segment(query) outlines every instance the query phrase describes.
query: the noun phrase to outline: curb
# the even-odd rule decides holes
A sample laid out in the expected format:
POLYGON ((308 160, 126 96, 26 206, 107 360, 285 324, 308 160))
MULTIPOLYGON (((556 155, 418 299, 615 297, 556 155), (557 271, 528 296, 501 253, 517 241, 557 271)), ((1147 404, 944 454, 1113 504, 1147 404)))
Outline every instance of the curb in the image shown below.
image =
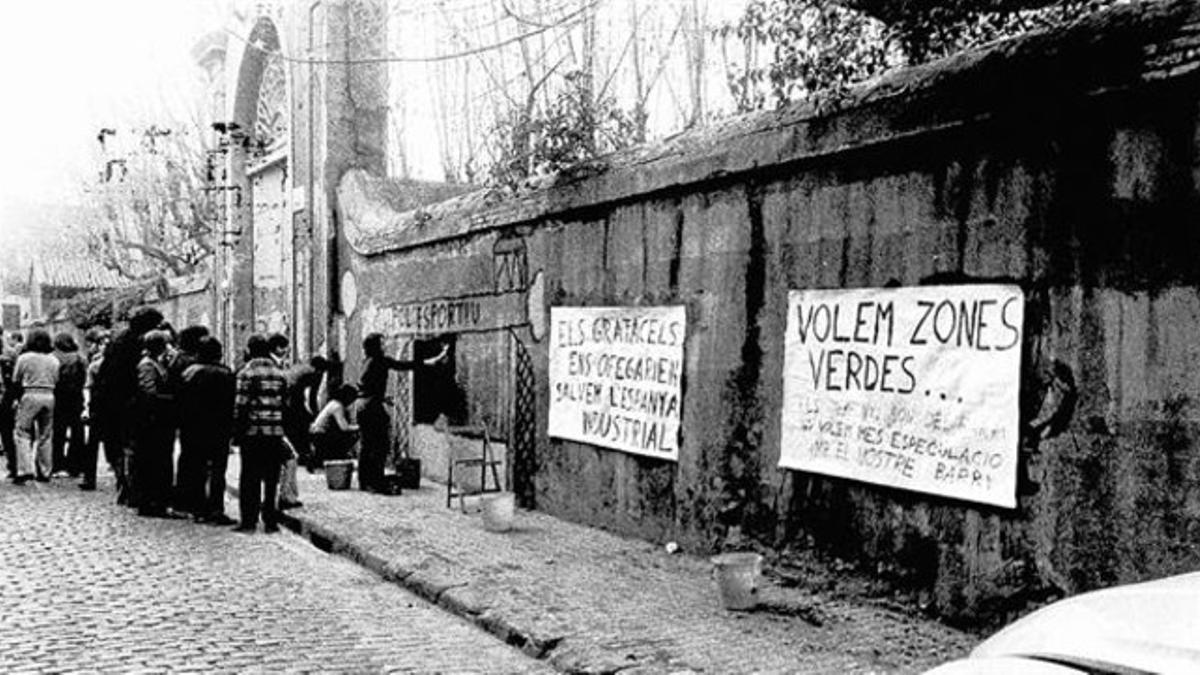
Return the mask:
MULTIPOLYGON (((330 529, 289 511, 279 511, 279 524, 306 539, 315 547, 327 553, 341 556, 377 575, 383 580, 394 584, 451 613, 469 621, 480 628, 535 659, 548 661, 552 652, 563 640, 564 636, 539 637, 529 633, 497 614, 452 591, 464 587, 464 583, 446 583, 427 573, 391 563, 384 558, 330 529)), ((236 499, 240 496, 238 487, 227 483, 226 492, 236 499)))

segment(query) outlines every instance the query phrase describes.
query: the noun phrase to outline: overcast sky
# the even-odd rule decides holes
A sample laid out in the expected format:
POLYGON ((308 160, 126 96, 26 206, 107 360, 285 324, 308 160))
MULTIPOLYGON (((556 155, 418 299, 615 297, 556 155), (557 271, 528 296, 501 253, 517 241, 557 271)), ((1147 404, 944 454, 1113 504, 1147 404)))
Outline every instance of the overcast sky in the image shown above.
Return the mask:
POLYGON ((190 59, 190 45, 208 30, 219 27, 217 3, 212 0, 39 0, 6 3, 4 20, 0 24, 0 91, 4 92, 0 115, 4 134, 0 167, 0 237, 9 242, 23 235, 31 205, 67 200, 83 177, 97 174, 94 156, 99 128, 114 126, 135 111, 148 111, 169 97, 185 79, 197 77, 190 59))
MULTIPOLYGON (((4 97, 0 118, 4 134, 0 173, 0 268, 13 256, 14 244, 25 245, 39 226, 32 214, 44 211, 42 204, 66 204, 78 194, 82 182, 94 180, 102 168, 96 155, 100 128, 114 127, 131 138, 130 128, 146 118, 162 126, 190 126, 172 118, 166 107, 192 101, 199 72, 191 60, 190 49, 203 34, 224 27, 234 5, 249 7, 254 0, 26 0, 5 4, 5 16, 0 25, 0 89, 4 97)), ((713 17, 734 17, 746 0, 702 0, 713 17)), ((435 0, 391 0, 425 9, 435 0)), ((472 5, 472 0, 448 0, 447 6, 472 5)), ((408 9, 410 19, 421 14, 408 9)))

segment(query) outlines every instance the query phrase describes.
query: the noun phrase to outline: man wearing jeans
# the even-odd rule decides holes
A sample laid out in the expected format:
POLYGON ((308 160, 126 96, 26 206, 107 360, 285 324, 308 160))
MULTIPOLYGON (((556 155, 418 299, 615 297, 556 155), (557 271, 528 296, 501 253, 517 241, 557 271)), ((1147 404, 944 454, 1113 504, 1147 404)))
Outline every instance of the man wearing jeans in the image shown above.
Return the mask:
POLYGON ((278 516, 277 493, 281 464, 287 452, 282 422, 286 389, 286 379, 283 371, 272 357, 270 345, 264 336, 255 334, 249 338, 247 345, 249 360, 237 374, 234 429, 234 437, 240 449, 241 458, 240 491, 239 501, 241 521, 236 530, 242 532, 254 532, 261 512, 265 532, 278 532, 278 516))

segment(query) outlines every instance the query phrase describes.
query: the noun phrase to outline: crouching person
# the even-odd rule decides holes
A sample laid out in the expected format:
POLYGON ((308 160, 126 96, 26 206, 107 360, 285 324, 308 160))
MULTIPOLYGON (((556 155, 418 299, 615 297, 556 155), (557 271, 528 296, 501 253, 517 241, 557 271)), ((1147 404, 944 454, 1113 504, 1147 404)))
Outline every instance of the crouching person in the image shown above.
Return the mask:
POLYGON ((333 396, 320 412, 309 428, 316 461, 319 464, 329 460, 349 459, 357 439, 358 426, 349 422, 347 411, 359 395, 357 388, 351 384, 344 384, 335 391, 333 396))

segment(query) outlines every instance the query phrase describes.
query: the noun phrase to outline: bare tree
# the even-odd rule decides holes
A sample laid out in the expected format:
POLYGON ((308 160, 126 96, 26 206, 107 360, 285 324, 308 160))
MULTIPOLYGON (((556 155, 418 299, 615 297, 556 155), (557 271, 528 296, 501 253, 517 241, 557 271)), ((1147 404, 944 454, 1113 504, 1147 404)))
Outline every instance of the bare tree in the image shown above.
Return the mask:
POLYGON ((535 136, 548 130, 585 140, 544 118, 570 107, 584 123, 615 110, 634 125, 627 141, 647 141, 702 122, 712 112, 733 108, 728 102, 707 101, 708 92, 724 97, 727 91, 719 86, 722 70, 705 61, 720 53, 705 46, 713 34, 709 8, 726 0, 443 0, 433 4, 418 0, 394 0, 395 23, 408 39, 396 40, 412 53, 436 57, 428 64, 394 63, 392 82, 421 81, 423 91, 394 87, 393 98, 409 95, 411 105, 393 103, 393 110, 415 116, 408 127, 428 129, 428 140, 416 138, 406 141, 414 152, 429 152, 437 139, 436 155, 428 157, 426 168, 436 162, 446 180, 496 177, 495 166, 519 159, 541 141, 535 136))
POLYGON ((181 276, 195 272, 214 252, 214 233, 219 198, 206 189, 216 180, 220 162, 215 161, 206 142, 208 135, 196 119, 177 127, 163 127, 153 124, 127 129, 104 129, 99 134, 101 165, 95 183, 85 189, 86 200, 80 226, 89 250, 100 258, 104 265, 131 279, 160 275, 181 276))

